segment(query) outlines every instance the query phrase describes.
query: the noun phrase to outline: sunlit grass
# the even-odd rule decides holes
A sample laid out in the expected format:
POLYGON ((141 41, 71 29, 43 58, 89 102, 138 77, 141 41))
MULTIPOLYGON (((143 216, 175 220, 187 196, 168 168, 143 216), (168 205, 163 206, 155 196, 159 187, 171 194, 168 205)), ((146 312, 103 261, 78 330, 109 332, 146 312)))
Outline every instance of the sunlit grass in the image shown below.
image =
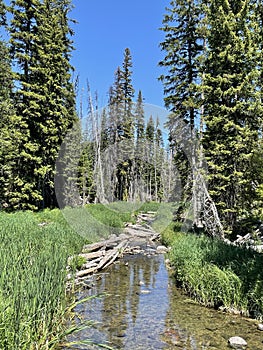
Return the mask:
POLYGON ((9 214, 0 213, 0 337, 0 349, 52 349, 54 345, 54 336, 59 334, 63 327, 63 321, 67 312, 68 302, 65 291, 67 258, 71 254, 80 250, 85 240, 70 230, 58 212, 50 213, 35 215, 29 212, 9 214), (42 227, 38 225, 47 215, 51 221, 42 227))
POLYGON ((57 209, 53 210, 47 210, 38 213, 26 212, 19 212, 11 214, 0 212, 0 349, 24 350, 49 349, 55 349, 58 344, 62 342, 65 336, 76 330, 75 326, 68 326, 71 313, 76 301, 74 299, 70 300, 66 292, 67 274, 66 268, 68 261, 68 257, 80 252, 84 244, 108 235, 115 229, 120 230, 124 225, 124 221, 131 218, 131 214, 118 214, 100 205, 84 208, 90 214, 85 217, 85 221, 81 220, 79 215, 83 214, 82 208, 66 208, 65 212, 57 209), (75 230, 74 221, 80 223, 79 227, 80 231, 75 230), (105 231, 105 227, 110 227, 105 231))
POLYGON ((204 236, 198 236, 191 234, 185 234, 180 231, 180 225, 176 223, 167 228, 163 234, 163 239, 164 243, 171 246, 170 258, 178 284, 182 287, 197 301, 208 306, 217 307, 221 306, 227 309, 237 310, 244 314, 259 318, 263 317, 263 255, 249 249, 235 246, 229 245, 220 240, 211 238, 204 236))

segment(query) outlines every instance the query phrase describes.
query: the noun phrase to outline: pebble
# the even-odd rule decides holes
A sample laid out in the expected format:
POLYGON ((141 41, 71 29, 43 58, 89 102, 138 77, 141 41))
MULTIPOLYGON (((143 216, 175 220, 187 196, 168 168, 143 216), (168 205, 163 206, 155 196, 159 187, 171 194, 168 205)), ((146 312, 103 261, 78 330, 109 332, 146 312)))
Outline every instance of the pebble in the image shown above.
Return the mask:
POLYGON ((138 293, 139 292, 135 293, 139 295, 142 294, 149 294, 152 292, 150 290, 146 290, 144 289, 142 290, 138 293))
POLYGON ((258 325, 257 329, 261 331, 263 331, 263 324, 258 324, 258 325))
POLYGON ((229 345, 233 348, 239 350, 245 349, 247 345, 247 342, 242 338, 238 336, 233 336, 235 337, 231 337, 228 341, 229 345))

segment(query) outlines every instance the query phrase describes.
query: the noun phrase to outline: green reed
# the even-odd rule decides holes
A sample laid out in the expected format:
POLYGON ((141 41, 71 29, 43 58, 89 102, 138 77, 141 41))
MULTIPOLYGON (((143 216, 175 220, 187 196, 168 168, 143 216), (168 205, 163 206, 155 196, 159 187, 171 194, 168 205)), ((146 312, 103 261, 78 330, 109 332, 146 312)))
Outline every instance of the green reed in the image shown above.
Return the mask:
POLYGON ((63 328, 63 323, 68 305, 65 289, 66 281, 66 268, 68 255, 80 250, 84 243, 84 239, 73 233, 61 219, 61 223, 51 222, 44 226, 38 226, 42 218, 29 212, 9 214, 0 213, 0 349, 52 349, 53 339, 63 328))
POLYGON ((74 317, 72 310, 77 301, 66 293, 68 257, 80 252, 84 244, 106 237, 113 232, 118 233, 126 221, 132 221, 132 212, 121 213, 102 205, 90 205, 85 208, 45 210, 39 213, 25 212, 20 212, 9 214, 0 212, 0 349, 21 350, 54 349, 65 341, 64 337, 79 328, 71 325, 70 316, 74 317), (76 231, 76 221, 80 224, 76 231))

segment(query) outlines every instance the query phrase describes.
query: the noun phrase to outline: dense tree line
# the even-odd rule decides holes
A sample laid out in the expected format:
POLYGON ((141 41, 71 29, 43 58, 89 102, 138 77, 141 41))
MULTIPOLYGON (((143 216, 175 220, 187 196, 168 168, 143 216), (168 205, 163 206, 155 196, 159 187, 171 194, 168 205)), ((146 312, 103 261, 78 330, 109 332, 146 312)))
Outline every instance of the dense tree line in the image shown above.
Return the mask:
MULTIPOLYGON (((126 47, 122 65, 116 68, 113 83, 109 90, 108 104, 103 110, 99 110, 96 100, 92 97, 88 86, 88 97, 89 103, 87 121, 84 130, 82 158, 84 162, 79 165, 79 175, 81 179, 80 193, 82 203, 89 202, 111 202, 116 200, 127 201, 157 201, 170 200, 175 180, 170 171, 169 153, 165 149, 160 122, 156 116, 145 117, 143 93, 139 91, 134 103, 133 100, 135 92, 132 82, 132 59, 130 50, 126 47), (170 186, 167 185, 167 177, 170 177, 170 186)), ((76 198, 72 201, 78 202, 80 198, 76 198)), ((67 195, 69 202, 72 200, 67 195)))
MULTIPOLYGON (((208 180, 209 190, 216 205, 225 230, 231 232, 237 229, 241 222, 259 216, 262 203, 262 172, 260 168, 262 164, 262 57, 262 19, 263 9, 261 1, 241 0, 208 1, 204 0, 179 0, 171 2, 163 21, 162 31, 166 34, 160 48, 165 52, 165 57, 159 64, 165 68, 165 73, 160 78, 164 85, 165 103, 172 113, 168 121, 172 149, 180 147, 174 135, 178 118, 190 124, 192 134, 199 143, 199 162, 205 157, 208 167, 208 180)), ((182 162, 184 170, 192 171, 182 162)), ((179 155, 176 151, 175 162, 179 155)), ((190 182, 194 179, 190 175, 190 182)))
POLYGON ((182 0, 172 0, 163 20, 164 39, 160 46, 165 55, 160 64, 165 72, 160 78, 164 85, 165 105, 171 112, 167 122, 169 133, 169 148, 162 138, 162 127, 156 117, 145 118, 143 92, 135 92, 132 81, 132 59, 130 49, 125 49, 122 65, 116 69, 113 83, 109 90, 107 106, 103 110, 99 109, 97 96, 93 97, 88 86, 87 90, 88 112, 83 110, 83 95, 77 113, 76 100, 76 89, 72 80, 73 67, 69 64, 73 47, 70 15, 71 0, 12 0, 8 7, 0 0, 0 20, 1 32, 7 32, 8 42, 0 39, 0 167, 0 189, 1 207, 7 210, 26 209, 38 209, 57 206, 54 179, 57 157, 63 141, 75 124, 74 144, 68 144, 64 151, 67 155, 60 164, 61 176, 67 177, 67 181, 61 183, 63 195, 69 199, 62 203, 73 205, 91 202, 108 202, 116 200, 135 201, 153 200, 157 201, 180 200, 186 203, 190 200, 197 181, 196 174, 207 164, 207 177, 209 193, 214 201, 225 230, 229 232, 236 230, 243 221, 260 217, 263 198, 262 151, 262 82, 263 70, 262 45, 263 7, 259 0, 230 1, 182 0), (77 170, 72 171, 69 160, 75 157, 77 170), (184 188, 179 199, 176 193, 178 186, 184 188))
POLYGON ((7 33, 8 43, 1 39, 0 78, 1 82, 0 93, 1 139, 0 160, 0 188, 1 208, 8 210, 39 209, 61 205, 77 205, 92 202, 108 202, 116 200, 134 201, 139 200, 168 200, 172 186, 172 181, 167 185, 164 179, 167 173, 172 179, 172 173, 167 154, 164 148, 160 123, 152 117, 145 119, 143 95, 140 90, 136 97, 132 82, 132 58, 129 48, 125 49, 123 63, 116 70, 113 83, 109 90, 108 104, 101 112, 98 107, 98 97, 93 98, 89 88, 87 88, 88 111, 83 110, 83 95, 77 114, 76 99, 77 89, 72 80, 73 68, 70 63, 71 53, 73 48, 71 22, 69 15, 71 8, 71 0, 13 0, 8 7, 0 0, 0 15, 2 30, 7 33))

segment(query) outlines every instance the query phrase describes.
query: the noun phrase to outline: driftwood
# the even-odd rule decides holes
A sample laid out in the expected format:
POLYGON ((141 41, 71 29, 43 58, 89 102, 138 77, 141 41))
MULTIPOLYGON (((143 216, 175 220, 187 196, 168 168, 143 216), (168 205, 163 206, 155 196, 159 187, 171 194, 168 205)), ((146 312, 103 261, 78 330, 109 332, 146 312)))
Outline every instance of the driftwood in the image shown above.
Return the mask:
MULTIPOLYGON (((93 258, 98 258, 105 255, 105 250, 101 250, 97 251, 89 253, 81 253, 78 255, 88 260, 95 259, 93 258)), ((103 248, 103 247, 104 246, 100 247, 103 248)))
MULTIPOLYGON (((81 270, 76 272, 75 276, 77 279, 81 279, 90 274, 96 273, 110 266, 117 259, 124 254, 133 254, 143 252, 142 248, 135 243, 141 242, 139 243, 146 246, 151 242, 159 238, 160 234, 156 232, 148 225, 144 222, 149 222, 153 220, 153 213, 148 214, 140 214, 137 222, 135 225, 131 224, 127 224, 123 233, 118 236, 114 235, 105 240, 87 245, 83 247, 83 252, 78 255, 86 259, 86 261, 83 265, 81 270), (143 226, 137 223, 143 220, 143 226)), ((69 279, 73 276, 69 275, 69 279)))

